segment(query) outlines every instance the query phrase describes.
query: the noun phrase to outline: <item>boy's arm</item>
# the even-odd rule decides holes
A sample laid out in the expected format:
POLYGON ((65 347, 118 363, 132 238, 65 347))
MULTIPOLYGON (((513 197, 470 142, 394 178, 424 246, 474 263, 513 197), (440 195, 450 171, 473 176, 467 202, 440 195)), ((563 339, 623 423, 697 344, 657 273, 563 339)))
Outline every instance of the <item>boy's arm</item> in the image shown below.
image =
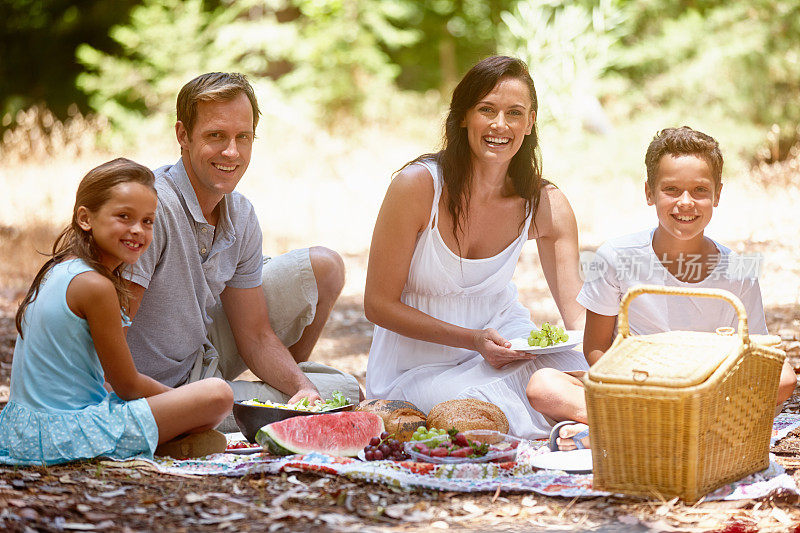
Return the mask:
POLYGON ((613 342, 614 336, 614 329, 616 324, 617 316, 600 315, 591 311, 587 310, 583 342, 583 351, 588 364, 591 366, 607 351, 613 342))

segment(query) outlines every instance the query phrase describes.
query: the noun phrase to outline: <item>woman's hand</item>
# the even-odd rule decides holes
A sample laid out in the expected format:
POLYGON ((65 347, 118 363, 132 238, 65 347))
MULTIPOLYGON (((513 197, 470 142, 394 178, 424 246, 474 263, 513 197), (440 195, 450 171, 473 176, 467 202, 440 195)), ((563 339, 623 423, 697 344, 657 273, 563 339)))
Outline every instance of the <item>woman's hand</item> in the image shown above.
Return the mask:
POLYGON ((500 369, 508 364, 521 359, 530 359, 532 355, 509 349, 511 343, 504 339, 495 329, 490 328, 482 330, 475 330, 473 337, 473 348, 482 355, 489 365, 497 369, 500 369))

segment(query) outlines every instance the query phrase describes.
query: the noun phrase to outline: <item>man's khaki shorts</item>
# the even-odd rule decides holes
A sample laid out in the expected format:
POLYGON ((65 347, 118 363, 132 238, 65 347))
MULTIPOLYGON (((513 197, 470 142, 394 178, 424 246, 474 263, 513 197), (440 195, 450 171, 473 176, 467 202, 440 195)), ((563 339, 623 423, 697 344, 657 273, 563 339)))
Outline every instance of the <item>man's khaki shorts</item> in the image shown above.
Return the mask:
MULTIPOLYGON (((262 288, 267 302, 270 323, 277 336, 285 346, 290 347, 299 340, 304 330, 314 319, 318 298, 317 286, 310 260, 309 248, 291 251, 273 258, 265 258, 262 274, 262 288)), ((189 382, 208 377, 220 377, 228 381, 234 392, 234 397, 236 401, 257 398, 264 401, 285 402, 290 397, 265 383, 236 380, 247 368, 239 355, 228 321, 222 307, 218 306, 212 314, 213 323, 209 328, 209 339, 204 360, 198 361, 191 373, 189 382)), ((354 377, 338 370, 315 362, 305 362, 298 365, 317 388, 322 398, 330 398, 333 391, 339 391, 356 404, 359 399, 359 385, 354 377)))

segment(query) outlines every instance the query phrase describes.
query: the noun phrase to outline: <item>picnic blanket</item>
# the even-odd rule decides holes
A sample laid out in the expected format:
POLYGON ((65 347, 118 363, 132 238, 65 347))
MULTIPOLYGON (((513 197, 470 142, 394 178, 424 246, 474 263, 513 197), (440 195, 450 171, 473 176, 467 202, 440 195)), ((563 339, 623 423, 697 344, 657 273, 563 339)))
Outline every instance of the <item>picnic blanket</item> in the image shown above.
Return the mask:
MULTIPOLYGON (((158 458, 147 465, 163 473, 178 474, 240 476, 259 473, 275 474, 284 471, 315 471, 409 489, 432 489, 446 491, 470 492, 503 490, 533 492, 547 496, 578 497, 606 496, 610 493, 593 490, 591 474, 569 474, 559 471, 537 469, 527 464, 531 456, 543 452, 541 441, 528 441, 520 446, 516 463, 475 463, 446 465, 412 462, 377 461, 367 462, 352 458, 334 457, 317 453, 279 457, 259 455, 215 454, 202 459, 177 461, 167 458, 158 458)), ((800 492, 792 477, 772 459, 767 469, 720 488, 706 496, 705 500, 732 500, 764 497, 776 491, 800 492)), ((773 441, 778 440, 800 425, 800 415, 782 414, 775 419, 773 430, 773 441)))

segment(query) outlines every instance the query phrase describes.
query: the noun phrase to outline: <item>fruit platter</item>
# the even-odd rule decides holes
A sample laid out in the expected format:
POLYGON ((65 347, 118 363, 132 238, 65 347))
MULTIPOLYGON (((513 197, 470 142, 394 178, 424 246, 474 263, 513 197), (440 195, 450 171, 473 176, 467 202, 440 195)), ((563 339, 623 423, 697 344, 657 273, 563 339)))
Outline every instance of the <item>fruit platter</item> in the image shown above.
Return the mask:
POLYGON ((232 453, 236 454, 245 455, 253 454, 262 452, 263 450, 262 446, 257 444, 250 443, 246 441, 238 441, 234 442, 229 442, 226 447, 225 453, 232 453))
POLYGON ((515 460, 518 446, 522 440, 507 434, 491 430, 472 430, 460 432, 453 429, 448 431, 438 430, 424 430, 420 429, 409 442, 405 443, 404 449, 410 460, 440 464, 479 463, 484 462, 509 462, 515 460))
POLYGON ((257 399, 234 402, 232 411, 235 420, 241 432, 250 443, 254 443, 256 434, 265 425, 298 416, 317 415, 327 413, 333 413, 352 410, 356 405, 349 403, 349 399, 336 390, 330 399, 323 401, 319 400, 312 404, 305 399, 293 404, 261 401, 257 399))
POLYGON ((394 438, 394 436, 385 431, 378 436, 371 438, 368 445, 358 453, 357 457, 363 461, 385 460, 406 461, 411 457, 404 451, 404 443, 394 438))
POLYGON ((297 402, 290 404, 253 399, 240 402, 244 405, 260 407, 264 407, 294 411, 298 411, 316 413, 328 412, 339 409, 343 407, 350 406, 351 404, 348 398, 338 391, 334 391, 331 398, 326 400, 317 399, 313 404, 306 397, 297 402))
POLYGON ((553 326, 546 322, 542 324, 541 329, 533 329, 527 338, 521 337, 510 340, 512 350, 526 352, 537 355, 551 353, 572 348, 581 343, 583 339, 583 331, 575 330, 565 330, 559 326, 553 326))

